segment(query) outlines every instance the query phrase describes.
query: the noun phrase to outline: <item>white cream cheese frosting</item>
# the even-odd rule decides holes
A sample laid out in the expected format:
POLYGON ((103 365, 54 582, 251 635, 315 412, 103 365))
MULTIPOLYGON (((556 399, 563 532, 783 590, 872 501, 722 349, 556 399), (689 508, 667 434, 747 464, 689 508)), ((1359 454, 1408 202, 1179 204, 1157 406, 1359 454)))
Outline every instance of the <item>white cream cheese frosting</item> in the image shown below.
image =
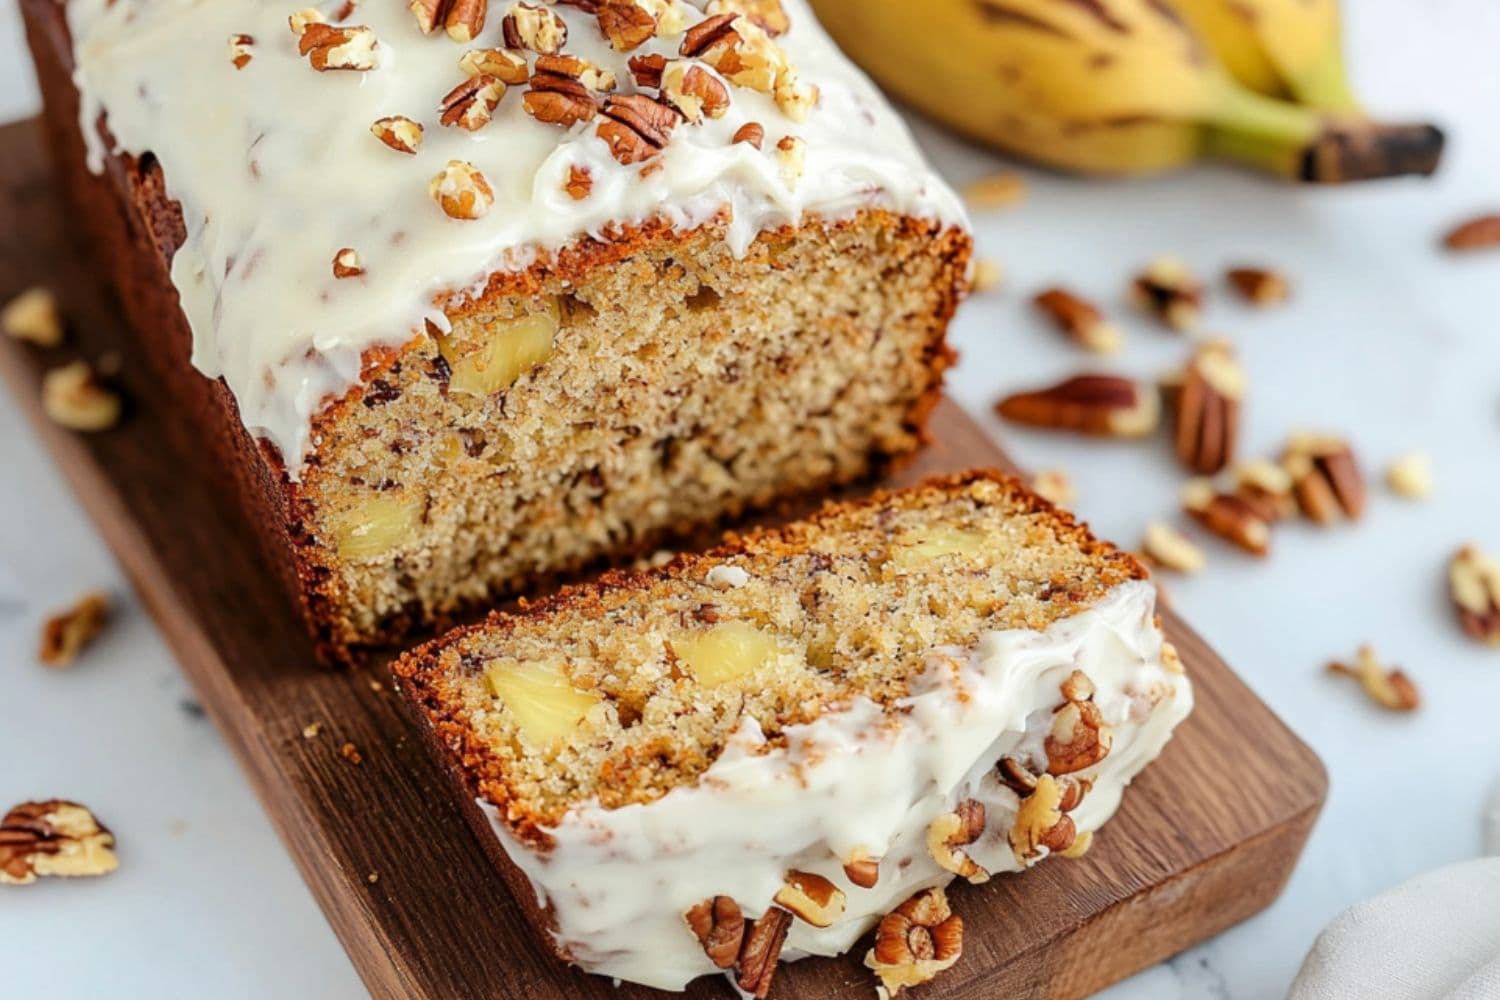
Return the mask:
MULTIPOLYGON (((193 333, 193 363, 208 376, 223 376, 250 431, 275 443, 294 477, 307 453, 312 417, 359 380, 362 351, 406 343, 430 320, 445 328, 439 297, 476 288, 493 271, 520 267, 584 235, 607 240, 613 227, 660 219, 685 230, 727 215, 731 249, 742 253, 759 231, 814 216, 835 220, 871 206, 955 226, 965 222, 959 199, 927 169, 903 124, 866 79, 837 52, 802 0, 783 0, 792 27, 775 41, 821 97, 804 121, 794 121, 766 94, 733 85, 727 114, 699 125, 680 124, 650 169, 617 163, 591 123, 565 128, 536 121, 523 110, 523 86, 511 86, 488 124, 474 132, 439 124, 438 102, 465 78, 458 58, 471 48, 498 47, 509 0, 491 0, 487 24, 472 44, 456 44, 440 30, 424 37, 404 0, 362 0, 336 24, 368 26, 376 39, 374 70, 315 72, 287 23, 298 0, 66 0, 84 133, 97 171, 106 153, 96 127, 102 113, 118 150, 158 157, 169 195, 181 203, 188 237, 172 261, 172 275, 193 333), (449 219, 428 194, 429 181, 454 159, 472 162, 493 189, 494 207, 477 221, 449 219), (392 150, 371 134, 372 122, 396 114, 423 123, 426 134, 415 156, 392 150), (804 141, 802 173, 787 170, 775 146, 786 135, 804 141), (365 273, 337 280, 330 262, 345 247, 357 251, 365 273), (593 189, 580 201, 564 190, 574 166, 590 172, 593 189), (731 140, 747 121, 764 126, 764 149, 731 140), (249 35, 249 61, 237 69, 229 39, 249 35)), ((650 53, 676 57, 682 33, 658 36, 631 53, 614 52, 591 13, 560 5, 548 7, 568 24, 566 51, 614 72, 620 94, 635 91, 626 57, 650 53)), ((669 20, 688 25, 702 21, 707 0, 673 0, 669 20)), ((344 12, 345 0, 325 0, 317 8, 331 19, 344 12)))
POLYGON ((549 833, 555 844, 543 854, 517 841, 485 799, 479 801, 509 857, 529 876, 541 905, 552 907, 558 944, 591 972, 665 989, 679 990, 698 976, 718 971, 684 921, 684 913, 708 897, 723 895, 738 901, 747 919, 762 916, 792 870, 823 875, 847 895, 843 918, 823 929, 794 918, 781 958, 839 954, 849 949, 879 918, 917 891, 955 877, 934 860, 927 847, 928 825, 969 798, 986 806, 986 832, 963 852, 991 875, 1021 870, 1041 857, 1020 861, 1008 838, 1022 800, 997 776, 996 763, 1009 755, 1039 772, 1046 769, 1044 742, 1061 699, 1060 685, 1079 669, 1095 686, 1094 700, 1114 736, 1105 759, 1073 775, 1093 784, 1070 815, 1080 835, 1096 830, 1115 812, 1126 786, 1160 751, 1193 704, 1187 676, 1163 661, 1163 641, 1155 622, 1155 590, 1145 581, 1120 584, 1093 607, 1042 630, 988 631, 970 649, 934 648, 924 673, 894 713, 864 699, 787 732, 787 747, 763 751, 760 727, 747 717, 731 743, 695 785, 678 788, 649 804, 607 809, 591 804, 573 808, 549 833), (879 877, 872 889, 857 886, 843 873, 843 861, 856 856, 880 857, 879 877))

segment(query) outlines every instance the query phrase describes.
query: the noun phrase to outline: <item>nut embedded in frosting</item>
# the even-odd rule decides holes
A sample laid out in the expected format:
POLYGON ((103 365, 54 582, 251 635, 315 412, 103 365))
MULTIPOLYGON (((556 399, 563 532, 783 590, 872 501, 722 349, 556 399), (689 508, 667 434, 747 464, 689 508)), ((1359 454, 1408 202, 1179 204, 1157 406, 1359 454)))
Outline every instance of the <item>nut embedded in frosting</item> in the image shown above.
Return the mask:
POLYGON ((461 220, 476 220, 487 214, 493 203, 493 192, 483 174, 469 162, 461 160, 450 160, 444 170, 434 176, 429 186, 430 194, 450 218, 461 220))
POLYGON ((311 66, 320 72, 338 70, 366 71, 374 69, 378 64, 378 44, 372 30, 364 26, 339 27, 320 22, 306 23, 299 39, 299 53, 308 57, 311 66))

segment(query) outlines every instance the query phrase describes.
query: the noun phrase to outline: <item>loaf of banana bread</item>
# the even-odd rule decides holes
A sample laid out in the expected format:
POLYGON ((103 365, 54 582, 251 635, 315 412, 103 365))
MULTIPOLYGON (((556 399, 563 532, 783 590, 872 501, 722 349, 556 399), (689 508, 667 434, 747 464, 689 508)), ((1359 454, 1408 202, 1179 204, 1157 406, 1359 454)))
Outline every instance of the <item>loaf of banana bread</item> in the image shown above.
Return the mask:
POLYGON ((552 4, 474 0, 326 0, 301 10, 255 0, 22 0, 54 140, 84 223, 96 233, 128 314, 167 382, 201 381, 191 415, 218 442, 271 554, 328 649, 382 641, 540 582, 634 554, 773 501, 861 478, 916 448, 949 359, 943 332, 965 285, 969 246, 959 201, 926 167, 896 115, 829 43, 801 0, 603 0, 552 4))
MULTIPOLYGON (((764 996, 776 958, 839 954, 913 893, 960 875, 975 883, 1053 855, 1078 856, 1118 805, 1125 786, 1160 750, 1192 705, 1189 683, 1155 619, 1153 588, 1138 564, 1005 476, 973 472, 823 510, 808 521, 742 538, 649 572, 615 573, 420 646, 396 664, 400 686, 457 783, 471 822, 523 905, 533 909, 560 955, 594 972, 671 990, 716 969, 730 972, 748 993, 764 996)), ((932 968, 891 967, 873 952, 868 961, 891 989, 932 968)))

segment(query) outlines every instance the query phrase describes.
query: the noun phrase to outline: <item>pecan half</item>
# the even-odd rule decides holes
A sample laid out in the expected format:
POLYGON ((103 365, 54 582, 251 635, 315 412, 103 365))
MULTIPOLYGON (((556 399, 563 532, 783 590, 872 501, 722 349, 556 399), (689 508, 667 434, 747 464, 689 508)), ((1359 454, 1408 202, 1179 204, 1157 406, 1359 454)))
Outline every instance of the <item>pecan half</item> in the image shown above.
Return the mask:
POLYGON ((969 857, 962 849, 978 840, 984 834, 986 815, 985 806, 975 799, 967 799, 958 803, 953 811, 939 815, 929 824, 926 839, 929 854, 940 867, 975 883, 986 881, 990 874, 969 857))
POLYGON ((397 151, 414 155, 420 147, 424 134, 423 125, 404 116, 389 116, 376 120, 371 127, 372 134, 388 147, 397 151))
POLYGON ((49 617, 44 623, 39 651, 39 660, 49 666, 64 666, 72 662, 97 636, 107 622, 109 614, 109 601, 103 593, 90 592, 72 606, 49 617))
POLYGON ((242 70, 252 61, 254 40, 252 35, 239 33, 229 35, 228 44, 231 62, 237 70, 242 70))
POLYGON ((340 249, 335 255, 332 262, 332 270, 335 278, 341 279, 357 277, 365 273, 360 255, 354 248, 346 247, 340 249))
POLYGON ((1036 789, 1037 777, 1017 758, 1007 756, 1000 759, 996 766, 996 776, 1001 783, 1016 793, 1018 797, 1024 798, 1036 789))
POLYGON ((997 414, 1009 420, 1028 425, 1100 436, 1139 437, 1152 433, 1160 418, 1160 399, 1154 388, 1121 376, 1086 374, 1073 377, 1049 388, 1010 395, 996 405, 997 414))
POLYGON ((1452 228, 1445 236, 1443 242, 1447 249, 1455 251, 1463 251, 1500 246, 1500 214, 1486 214, 1474 217, 1452 228))
POLYGON ((727 87, 706 67, 688 60, 672 60, 665 63, 660 75, 661 97, 691 124, 700 124, 705 118, 716 119, 722 117, 729 108, 730 96, 727 87))
POLYGON ((470 163, 460 160, 450 160, 443 171, 434 176, 429 186, 430 194, 448 216, 460 220, 476 220, 486 215, 493 203, 493 191, 482 173, 470 163))
POLYGON ((1240 410, 1246 387, 1246 378, 1228 343, 1218 341, 1205 344, 1196 351, 1181 376, 1178 388, 1170 395, 1175 426, 1174 445, 1177 457, 1188 469, 1201 475, 1213 475, 1227 466, 1233 457, 1239 434, 1240 410))
POLYGON ((321 22, 307 23, 299 39, 299 53, 308 57, 311 66, 320 72, 339 70, 365 71, 375 69, 378 64, 378 44, 374 32, 366 26, 334 26, 321 22))
POLYGON ((567 26, 560 16, 545 8, 522 2, 512 5, 502 21, 502 31, 505 47, 512 49, 526 49, 542 54, 557 55, 567 41, 567 26))
POLYGON ((468 76, 490 75, 509 85, 522 85, 528 81, 529 72, 525 57, 515 52, 497 48, 479 48, 466 51, 460 58, 458 64, 461 70, 468 76))
POLYGON ((1294 494, 1303 513, 1318 524, 1329 524, 1346 517, 1351 520, 1358 519, 1364 511, 1367 496, 1363 477, 1348 442, 1338 438, 1298 433, 1290 440, 1283 454, 1282 464, 1292 479, 1294 494))
POLYGON ((1328 672, 1356 678, 1368 696, 1378 704, 1390 711, 1412 712, 1420 706, 1420 696, 1414 683, 1398 668, 1387 668, 1377 660, 1372 647, 1366 645, 1359 648, 1355 666, 1336 661, 1328 663, 1328 672))
POLYGON ((1203 290, 1201 285, 1182 261, 1164 256, 1151 262, 1131 283, 1131 298, 1138 307, 1154 316, 1173 329, 1185 332, 1196 329, 1201 317, 1203 290))
POLYGON ((736 12, 747 17, 769 35, 776 36, 785 33, 790 27, 789 19, 780 0, 712 0, 707 9, 707 13, 714 14, 724 11, 736 12))
POLYGON ((739 955, 744 936, 745 922, 738 904, 730 897, 721 895, 707 899, 691 908, 685 915, 686 922, 717 968, 726 969, 733 967, 739 955))
POLYGON ((1071 774, 1097 764, 1107 756, 1112 746, 1113 733, 1096 704, 1092 700, 1093 693, 1091 684, 1085 696, 1070 697, 1055 715, 1050 729, 1044 741, 1048 764, 1047 771, 1051 776, 1071 774))
POLYGON ((74 877, 103 875, 115 870, 119 864, 113 852, 114 837, 87 808, 64 799, 17 804, 0 822, 0 884, 27 885, 44 876, 74 877))
POLYGON ((570 56, 544 56, 538 58, 530 87, 523 99, 525 110, 540 121, 567 127, 593 119, 599 111, 602 94, 615 88, 616 80, 612 73, 600 69, 587 60, 570 56))
POLYGON ((1489 644, 1500 645, 1500 562, 1472 546, 1465 546, 1456 553, 1450 562, 1448 570, 1450 593, 1463 630, 1472 638, 1489 644))
POLYGON ((658 54, 646 54, 629 57, 628 64, 632 76, 638 87, 656 89, 661 87, 663 74, 667 64, 667 58, 658 54))
POLYGON ((1061 853, 1071 847, 1076 837, 1076 828, 1071 818, 1061 808, 1065 792, 1064 784, 1051 773, 1038 776, 1035 790, 1021 800, 1016 819, 1009 836, 1013 852, 1018 862, 1026 864, 1040 857, 1043 849, 1050 853, 1061 853))
POLYGON ((453 0, 410 0, 407 7, 413 15, 421 31, 425 34, 430 34, 445 23, 449 10, 453 4, 453 0))
POLYGON ((494 111, 506 92, 506 84, 496 77, 483 74, 469 78, 455 87, 442 98, 439 108, 441 124, 451 127, 455 126, 470 131, 476 131, 492 120, 494 111))
POLYGON ((598 124, 597 133, 607 143, 614 158, 621 164, 629 165, 652 157, 667 145, 678 118, 672 109, 645 95, 633 94, 608 98, 602 113, 607 120, 598 124))
POLYGON ((737 984, 740 989, 760 1000, 768 995, 781 951, 793 916, 788 911, 772 906, 762 917, 751 924, 737 962, 737 984))
POLYGON ((1283 303, 1290 295, 1290 286, 1284 275, 1272 270, 1255 267, 1237 267, 1226 271, 1226 281, 1248 302, 1261 308, 1283 303))
POLYGON ((846 877, 855 886, 867 889, 872 888, 878 883, 881 859, 862 854, 858 854, 843 864, 843 871, 846 877))
POLYGON ((789 871, 786 877, 786 883, 775 895, 774 902, 812 926, 820 928, 829 927, 844 914, 847 902, 845 893, 826 878, 815 873, 799 871, 789 871))
POLYGON ((679 48, 679 55, 699 58, 714 68, 731 83, 772 95, 779 79, 790 69, 784 54, 765 32, 751 21, 735 14, 725 13, 709 17, 687 31, 679 48))
POLYGON ((50 290, 42 287, 34 287, 21 293, 0 309, 0 332, 13 339, 29 342, 41 347, 55 347, 63 341, 65 331, 59 307, 56 298, 50 290))
POLYGON ((1264 556, 1269 552, 1270 524, 1258 512, 1254 506, 1237 494, 1219 493, 1210 480, 1202 479, 1190 482, 1183 490, 1184 511, 1214 534, 1257 556, 1264 556))
POLYGON ((1052 321, 1055 326, 1080 345, 1091 351, 1110 354, 1120 349, 1123 341, 1119 328, 1107 322, 1099 309, 1091 303, 1064 288, 1054 287, 1037 294, 1033 300, 1036 307, 1052 321))
POLYGON ((952 913, 942 887, 932 887, 915 894, 881 919, 876 930, 874 944, 863 963, 877 974, 885 996, 894 996, 905 988, 923 984, 954 965, 962 954, 963 924, 961 917, 952 913))
POLYGON ((763 126, 756 122, 747 122, 737 130, 732 138, 732 143, 747 143, 753 146, 758 150, 762 148, 765 133, 763 126))
POLYGON ((124 408, 120 396, 103 383, 90 365, 85 361, 80 360, 46 372, 42 385, 42 403, 44 411, 55 423, 72 430, 89 432, 104 430, 114 426, 119 420, 124 408))
POLYGON ((1142 544, 1143 553, 1153 562, 1173 571, 1189 574, 1199 572, 1206 564, 1206 556, 1202 550, 1181 532, 1162 521, 1151 521, 1146 527, 1142 544))
POLYGON ((660 18, 666 5, 660 0, 599 0, 596 15, 600 29, 615 51, 625 52, 634 50, 649 40, 656 34, 660 18))
POLYGON ((482 32, 487 16, 488 0, 453 0, 444 20, 445 29, 450 38, 461 43, 471 42, 482 32))
POLYGON ((1258 459, 1236 466, 1233 471, 1235 482, 1235 495, 1247 504, 1263 520, 1269 524, 1292 517, 1298 511, 1290 475, 1279 465, 1266 459, 1258 459))

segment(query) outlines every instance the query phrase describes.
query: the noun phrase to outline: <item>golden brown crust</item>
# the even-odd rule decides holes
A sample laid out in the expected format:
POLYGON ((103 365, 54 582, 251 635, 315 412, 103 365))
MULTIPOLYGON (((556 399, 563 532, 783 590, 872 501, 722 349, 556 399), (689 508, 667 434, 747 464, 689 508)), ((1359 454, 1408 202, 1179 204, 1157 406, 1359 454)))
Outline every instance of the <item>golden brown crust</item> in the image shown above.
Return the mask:
POLYGON ((1071 515, 1034 494, 1015 478, 996 470, 975 470, 932 478, 904 491, 877 491, 865 500, 828 503, 810 518, 781 527, 762 529, 742 535, 727 534, 722 545, 701 554, 681 554, 662 567, 646 571, 608 571, 591 582, 566 588, 541 600, 525 602, 517 613, 494 612, 483 622, 458 628, 405 654, 392 667, 430 745, 439 748, 464 796, 480 796, 497 806, 515 836, 542 848, 550 842, 544 829, 555 817, 512 794, 506 765, 467 719, 459 692, 440 661, 444 651, 464 646, 471 639, 510 633, 522 624, 572 614, 599 617, 636 594, 669 582, 701 579, 709 567, 751 552, 773 557, 804 553, 835 520, 860 509, 919 506, 927 495, 956 493, 973 483, 987 481, 1000 485, 1013 514, 1037 517, 1062 545, 1075 549, 1093 571, 1086 577, 1048 580, 1050 612, 1058 619, 1092 604, 1121 581, 1146 579, 1148 571, 1132 556, 1095 537, 1071 515))

